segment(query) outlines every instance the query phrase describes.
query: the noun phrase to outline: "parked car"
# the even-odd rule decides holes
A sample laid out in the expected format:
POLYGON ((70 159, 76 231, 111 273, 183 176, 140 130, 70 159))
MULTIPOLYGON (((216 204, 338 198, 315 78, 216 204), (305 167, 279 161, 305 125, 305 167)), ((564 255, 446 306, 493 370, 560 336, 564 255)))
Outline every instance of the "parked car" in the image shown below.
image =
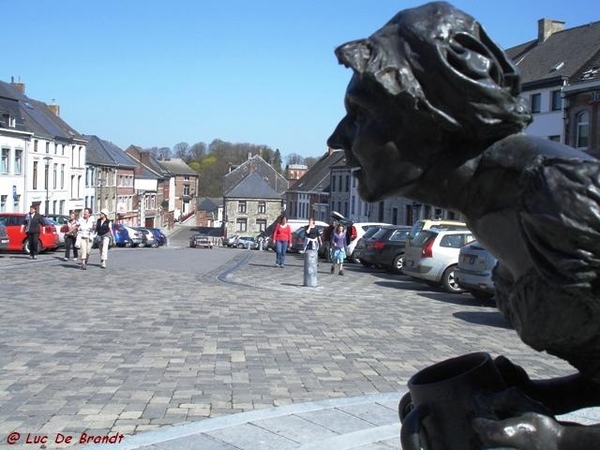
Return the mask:
POLYGON ((160 246, 167 245, 168 241, 167 236, 163 233, 161 229, 157 228, 148 228, 153 234, 156 241, 159 247, 160 246))
POLYGON ((492 280, 492 271, 498 260, 475 240, 461 248, 459 254, 458 267, 455 273, 456 279, 459 285, 463 290, 467 291, 474 297, 478 299, 487 299, 493 297, 495 292, 494 284, 492 280))
POLYGON ((408 241, 410 241, 418 235, 421 231, 425 231, 434 228, 442 228, 448 230, 468 230, 466 223, 459 221, 440 219, 420 219, 415 222, 412 227, 410 233, 408 237, 408 241))
POLYGON ((9 245, 9 239, 6 227, 4 224, 0 224, 0 251, 7 250, 9 245))
POLYGON ((370 267, 372 265, 363 260, 362 255, 366 247, 366 242, 372 238, 372 237, 381 227, 375 226, 377 227, 372 227, 368 229, 365 233, 358 241, 354 251, 355 258, 362 264, 366 267, 370 267))
POLYGON ((196 248, 198 247, 203 248, 207 248, 212 249, 213 247, 213 243, 209 236, 208 236, 201 234, 193 234, 190 238, 190 247, 192 248, 196 248))
POLYGON ((145 247, 147 240, 146 234, 132 227, 126 225, 122 225, 127 232, 130 239, 132 243, 132 246, 137 247, 145 247))
POLYGON ((121 247, 126 247, 128 248, 134 245, 133 241, 130 237, 127 229, 124 225, 120 224, 113 224, 113 233, 115 240, 115 245, 121 247))
MULTIPOLYGON (((298 253, 303 251, 305 243, 306 237, 306 231, 303 226, 292 233, 292 245, 288 249, 289 252, 294 252, 298 253)), ((322 238, 324 228, 323 226, 316 225, 317 228, 322 238)))
POLYGON ((239 248, 254 249, 258 248, 257 243, 255 238, 250 236, 241 236, 237 239, 236 243, 236 247, 239 248))
POLYGON ((155 238, 154 233, 147 228, 145 227, 133 227, 135 230, 145 235, 145 238, 143 242, 143 246, 148 247, 156 248, 159 246, 158 242, 155 238))
POLYGON ((235 247, 236 246, 239 235, 235 234, 237 235, 233 235, 224 239, 223 240, 223 246, 231 247, 235 247))
MULTIPOLYGON (((26 213, 0 213, 0 224, 3 224, 6 228, 7 233, 9 237, 9 242, 7 250, 12 251, 22 251, 29 254, 29 245, 26 234, 21 228, 25 221, 26 213)), ((59 236, 56 229, 55 223, 45 218, 44 219, 44 226, 41 227, 39 238, 38 250, 41 251, 53 250, 59 247, 59 236)))
POLYGON ((460 248, 475 239, 470 230, 457 230, 449 231, 432 229, 422 231, 413 239, 406 244, 403 272, 411 277, 424 280, 435 285, 440 285, 448 292, 461 292, 462 290, 456 281, 455 272, 457 267, 460 248))
MULTIPOLYGON (((346 228, 346 251, 347 259, 353 262, 360 262, 358 258, 354 255, 355 248, 360 238, 364 235, 367 230, 374 227, 378 227, 391 224, 380 222, 354 222, 348 219, 338 212, 334 211, 331 215, 332 219, 345 226, 346 228)), ((332 230, 328 230, 325 234, 329 234, 332 230)), ((329 236, 327 236, 327 240, 329 240, 329 236)))
POLYGON ((53 214, 49 214, 45 216, 45 217, 51 220, 55 223, 55 226, 59 235, 59 246, 64 246, 65 240, 64 238, 65 234, 68 230, 68 223, 71 218, 67 215, 53 214))
POLYGON ((364 250, 360 250, 360 260, 363 265, 373 265, 398 273, 402 272, 407 238, 411 228, 410 226, 395 225, 381 226, 370 239, 366 240, 364 244, 364 250))

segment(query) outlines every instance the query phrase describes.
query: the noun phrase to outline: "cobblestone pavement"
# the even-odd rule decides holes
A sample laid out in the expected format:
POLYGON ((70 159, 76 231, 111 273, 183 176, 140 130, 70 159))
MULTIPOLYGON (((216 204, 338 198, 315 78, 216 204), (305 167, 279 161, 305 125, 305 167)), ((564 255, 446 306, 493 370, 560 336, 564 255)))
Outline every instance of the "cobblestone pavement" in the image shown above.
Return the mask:
MULTIPOLYGON (((319 266, 318 287, 302 287, 302 257, 289 255, 285 269, 275 268, 273 252, 214 249, 213 257, 227 261, 217 270, 203 273, 185 261, 183 249, 165 249, 164 268, 142 270, 118 263, 121 253, 114 253, 108 271, 92 265, 86 273, 51 256, 31 262, 24 259, 0 257, 3 312, 0 327, 0 446, 15 431, 21 433, 19 444, 28 436, 48 436, 47 448, 54 447, 57 436, 74 436, 74 445, 84 431, 93 436, 135 435, 162 427, 278 406, 403 392, 409 377, 424 366, 459 354, 480 351, 506 355, 536 377, 559 376, 572 371, 564 362, 524 346, 490 302, 483 304, 466 295, 447 294, 403 277, 347 264, 345 276, 331 275, 325 262, 319 266)), ((41 448, 39 444, 22 448, 41 448)))

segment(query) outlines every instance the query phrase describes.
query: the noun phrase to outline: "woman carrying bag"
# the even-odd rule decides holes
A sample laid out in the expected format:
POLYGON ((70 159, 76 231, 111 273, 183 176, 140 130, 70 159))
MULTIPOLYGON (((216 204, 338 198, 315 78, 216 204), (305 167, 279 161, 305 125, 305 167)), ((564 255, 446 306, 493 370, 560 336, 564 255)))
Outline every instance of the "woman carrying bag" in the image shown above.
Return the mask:
POLYGON ((96 229, 98 245, 100 251, 101 257, 101 267, 106 269, 106 265, 108 257, 108 250, 114 240, 113 234, 112 223, 108 218, 109 211, 105 208, 100 211, 100 216, 96 224, 96 229))

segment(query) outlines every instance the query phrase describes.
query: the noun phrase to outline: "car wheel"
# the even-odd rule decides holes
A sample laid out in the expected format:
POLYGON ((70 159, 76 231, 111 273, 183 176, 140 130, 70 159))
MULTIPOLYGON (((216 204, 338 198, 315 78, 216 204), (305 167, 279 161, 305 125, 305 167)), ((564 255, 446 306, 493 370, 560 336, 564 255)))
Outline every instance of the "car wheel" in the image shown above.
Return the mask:
POLYGON ((397 255, 394 259, 392 265, 392 271, 396 273, 401 273, 403 268, 403 254, 399 255, 397 255))
POLYGON ((28 254, 30 253, 29 244, 28 240, 26 239, 23 243, 22 248, 24 253, 28 254))
POLYGON ((156 242, 153 242, 151 245, 152 248, 156 248, 160 245, 156 242))
POLYGON ((243 244, 239 244, 238 243, 237 248, 242 249, 244 249, 244 245, 243 244))
POLYGON ((459 293, 464 291, 459 285, 456 279, 455 275, 456 265, 452 265, 445 270, 442 276, 442 286, 444 290, 450 293, 459 293))
POLYGON ((129 248, 132 247, 133 243, 132 242, 128 240, 128 241, 125 242, 124 246, 125 248, 129 248))
POLYGON ((365 267, 367 268, 371 268, 373 266, 372 264, 367 262, 363 260, 360 260, 360 264, 365 267))

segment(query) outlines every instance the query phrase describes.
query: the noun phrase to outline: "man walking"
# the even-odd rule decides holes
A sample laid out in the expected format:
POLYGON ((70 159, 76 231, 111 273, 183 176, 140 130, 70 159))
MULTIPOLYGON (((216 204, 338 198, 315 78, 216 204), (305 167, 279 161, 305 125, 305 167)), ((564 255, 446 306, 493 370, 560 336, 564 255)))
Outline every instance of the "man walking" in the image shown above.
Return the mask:
POLYGON ((26 233, 28 242, 30 257, 32 259, 37 259, 37 255, 39 251, 38 246, 40 230, 43 225, 43 216, 38 213, 36 205, 30 205, 30 212, 25 216, 25 220, 21 227, 21 231, 26 233))

